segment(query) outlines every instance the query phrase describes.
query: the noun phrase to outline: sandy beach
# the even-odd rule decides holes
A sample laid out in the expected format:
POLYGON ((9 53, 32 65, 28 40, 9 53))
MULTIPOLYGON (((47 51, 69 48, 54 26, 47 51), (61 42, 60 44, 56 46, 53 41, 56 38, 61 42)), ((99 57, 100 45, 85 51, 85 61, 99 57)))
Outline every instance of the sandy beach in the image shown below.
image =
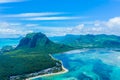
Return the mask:
POLYGON ((59 72, 55 73, 47 74, 37 76, 28 78, 25 80, 31 80, 37 78, 48 76, 59 75, 59 74, 63 74, 68 72, 68 68, 67 70, 63 65, 62 68, 63 70, 59 72))
MULTIPOLYGON (((62 61, 58 60, 62 63, 62 68, 63 70, 59 72, 55 73, 46 74, 40 75, 33 77, 28 78, 25 80, 31 80, 37 78, 48 76, 59 75, 59 74, 63 74, 68 72, 68 68, 67 70, 63 65, 62 61)), ((58 59, 54 58, 50 53, 49 55, 53 60, 57 60, 58 59)))

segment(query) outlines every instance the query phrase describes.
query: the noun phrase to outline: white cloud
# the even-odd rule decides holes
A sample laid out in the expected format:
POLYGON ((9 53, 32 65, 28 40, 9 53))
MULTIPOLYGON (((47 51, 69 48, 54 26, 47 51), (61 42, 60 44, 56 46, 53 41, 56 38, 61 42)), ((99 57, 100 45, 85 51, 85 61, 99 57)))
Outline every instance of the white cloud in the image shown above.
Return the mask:
POLYGON ((75 30, 80 31, 86 26, 84 24, 80 24, 76 26, 77 27, 72 28, 73 33, 74 31, 75 30))
POLYGON ((94 24, 94 26, 100 26, 101 22, 97 21, 95 21, 94 24))
POLYGON ((41 21, 48 20, 66 20, 79 19, 83 18, 85 17, 71 16, 61 16, 66 14, 67 13, 59 12, 46 12, 36 13, 32 12, 34 13, 27 13, 13 14, 2 14, 1 13, 0 18, 3 18, 5 20, 12 20, 10 19, 15 20, 19 20, 26 21, 24 20, 29 21, 34 20, 35 21, 39 21, 43 20, 41 21))
POLYGON ((33 18, 24 18, 24 20, 68 20, 73 19, 77 19, 77 17, 35 17, 33 18))
POLYGON ((112 18, 105 24, 109 27, 120 27, 120 17, 115 17, 113 18, 112 18))
POLYGON ((26 30, 26 28, 20 26, 24 26, 22 24, 18 23, 14 23, 4 22, 0 22, 0 35, 1 33, 0 37, 10 37, 16 36, 17 37, 22 36, 28 33, 33 32, 32 30, 26 30), (10 35, 11 35, 12 36, 10 36, 10 35))
POLYGON ((4 28, 8 27, 10 25, 6 22, 0 22, 0 25, 1 29, 4 28))
POLYGON ((21 2, 26 0, 0 0, 0 3, 6 3, 17 2, 21 2))
POLYGON ((46 16, 57 15, 62 14, 64 13, 56 12, 43 12, 39 13, 25 13, 15 14, 3 15, 1 16, 6 17, 33 17, 46 16))
POLYGON ((119 19, 118 17, 116 18, 112 18, 107 21, 91 21, 93 22, 89 24, 85 23, 87 24, 81 24, 74 26, 65 27, 65 26, 58 27, 56 26, 57 27, 44 26, 40 26, 40 24, 28 24, 16 23, 0 22, 0 35, 1 33, 0 38, 3 35, 8 35, 10 34, 19 36, 20 35, 24 35, 30 32, 42 32, 46 34, 48 36, 62 36, 68 34, 73 34, 77 35, 84 34, 109 34, 120 35, 120 28, 119 19), (109 22, 109 26, 108 24, 109 22), (112 24, 112 28, 111 26, 112 24))
POLYGON ((120 17, 114 17, 116 18, 112 18, 107 21, 93 21, 89 23, 88 22, 85 24, 80 24, 76 26, 70 27, 60 27, 56 28, 58 27, 54 28, 48 29, 47 28, 46 26, 46 30, 43 31, 46 31, 47 33, 49 36, 55 36, 55 35, 59 36, 69 34, 74 34, 78 35, 83 34, 101 34, 116 35, 120 35, 120 17), (49 30, 49 32, 47 32, 47 31, 49 30))
POLYGON ((62 36, 68 34, 82 34, 82 29, 84 28, 84 24, 80 24, 80 25, 74 27, 70 26, 72 27, 52 27, 38 26, 34 27, 34 31, 38 32, 42 32, 46 34, 48 36, 62 36))

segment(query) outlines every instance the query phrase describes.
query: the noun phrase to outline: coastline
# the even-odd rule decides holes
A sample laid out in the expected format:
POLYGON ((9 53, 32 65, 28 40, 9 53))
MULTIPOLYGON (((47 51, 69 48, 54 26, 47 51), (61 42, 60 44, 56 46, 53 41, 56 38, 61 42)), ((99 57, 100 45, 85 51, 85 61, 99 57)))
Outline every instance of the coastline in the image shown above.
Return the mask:
MULTIPOLYGON (((62 66, 60 67, 62 67, 62 71, 57 72, 53 73, 51 73, 40 75, 33 77, 31 77, 24 80, 30 80, 42 77, 49 76, 57 75, 67 73, 69 70, 64 67, 62 61, 58 60, 61 62, 62 66)), ((51 56, 52 59, 56 60, 58 59, 54 58, 50 53, 49 56, 51 56)))
POLYGON ((28 78, 24 80, 30 80, 42 77, 50 76, 62 74, 66 73, 70 70, 66 69, 62 64, 62 68, 63 70, 59 72, 47 74, 37 76, 28 78))

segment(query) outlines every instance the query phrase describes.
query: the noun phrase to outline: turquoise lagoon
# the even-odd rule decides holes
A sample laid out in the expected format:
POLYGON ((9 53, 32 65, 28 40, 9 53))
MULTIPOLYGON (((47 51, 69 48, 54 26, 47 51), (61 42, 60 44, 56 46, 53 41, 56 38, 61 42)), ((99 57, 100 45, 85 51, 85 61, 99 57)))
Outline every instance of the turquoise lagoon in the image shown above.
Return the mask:
POLYGON ((62 74, 51 76, 44 77, 33 79, 34 80, 120 80, 120 52, 114 51, 116 50, 108 49, 84 49, 80 50, 75 50, 63 53, 64 54, 58 54, 52 55, 56 58, 62 61, 65 68, 66 68, 70 71, 69 72, 62 74))
POLYGON ((18 38, 0 38, 0 48, 2 48, 4 46, 8 45, 15 46, 19 43, 20 39, 18 38))

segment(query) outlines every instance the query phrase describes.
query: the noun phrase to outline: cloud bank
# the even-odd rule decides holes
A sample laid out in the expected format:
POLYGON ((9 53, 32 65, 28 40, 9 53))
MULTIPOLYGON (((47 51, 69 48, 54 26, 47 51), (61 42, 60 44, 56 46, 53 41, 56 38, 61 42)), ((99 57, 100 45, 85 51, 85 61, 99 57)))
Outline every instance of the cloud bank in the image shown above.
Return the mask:
POLYGON ((55 26, 56 27, 45 26, 41 26, 38 24, 27 24, 17 23, 1 22, 0 23, 1 27, 0 25, 0 35, 1 33, 0 37, 4 37, 1 35, 6 35, 6 36, 10 34, 18 36, 22 36, 28 33, 33 32, 42 32, 46 34, 48 35, 46 36, 62 36, 68 34, 73 34, 77 35, 84 34, 103 34, 116 35, 120 35, 120 17, 116 17, 112 18, 107 21, 90 21, 89 26, 86 22, 86 24, 81 24, 74 26, 67 27, 63 26, 61 27, 55 26))

